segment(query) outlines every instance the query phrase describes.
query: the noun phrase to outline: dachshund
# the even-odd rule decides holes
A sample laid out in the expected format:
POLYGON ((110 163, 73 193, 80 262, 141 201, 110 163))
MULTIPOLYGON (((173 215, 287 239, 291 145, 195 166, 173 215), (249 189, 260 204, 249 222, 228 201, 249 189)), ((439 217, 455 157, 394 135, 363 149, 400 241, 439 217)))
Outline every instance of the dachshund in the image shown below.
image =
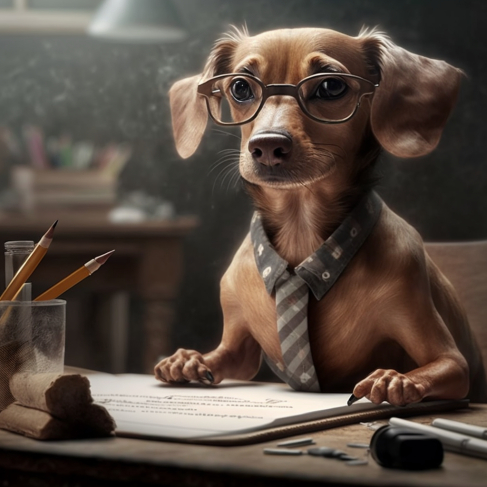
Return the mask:
POLYGON ((264 248, 290 279, 298 277, 309 284, 303 295, 306 299, 307 341, 318 392, 352 392, 356 398, 366 397, 375 404, 385 401, 398 406, 425 400, 468 398, 478 402, 487 402, 486 378, 480 351, 454 289, 428 256, 419 233, 389 208, 374 191, 374 167, 382 150, 401 158, 421 157, 434 150, 456 101, 463 72, 445 62, 416 55, 394 44, 389 37, 375 29, 363 29, 356 38, 325 28, 280 29, 250 36, 246 29, 236 29, 216 41, 202 74, 175 82, 169 93, 176 149, 183 159, 196 152, 210 116, 217 124, 241 127, 240 175, 256 209, 253 220, 265 243, 258 246, 250 230, 221 280, 221 300, 224 322, 221 344, 207 354, 181 349, 155 365, 155 377, 164 382, 196 381, 217 384, 226 378, 250 380, 258 373, 263 355, 271 367, 287 381, 283 344, 278 331, 279 318, 276 306, 276 276, 266 282, 271 266, 261 269, 258 260, 264 248), (346 263, 340 261, 352 248, 352 255, 346 263), (358 245, 348 241, 361 233, 358 245))

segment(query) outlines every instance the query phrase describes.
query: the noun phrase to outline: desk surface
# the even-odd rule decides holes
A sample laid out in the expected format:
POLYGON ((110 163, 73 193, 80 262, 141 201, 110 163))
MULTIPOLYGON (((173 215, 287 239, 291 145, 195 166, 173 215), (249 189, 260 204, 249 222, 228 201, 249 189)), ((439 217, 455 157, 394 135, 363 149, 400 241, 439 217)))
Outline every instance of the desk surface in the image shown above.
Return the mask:
MULTIPOLYGON (((377 465, 372 458, 366 466, 349 466, 337 460, 305 455, 290 457, 263 455, 263 447, 276 447, 277 441, 237 447, 213 447, 123 438, 50 442, 39 442, 0 430, 0 485, 19 486, 51 486, 151 485, 204 487, 275 486, 413 486, 464 487, 487 485, 487 460, 446 452, 442 467, 434 470, 414 472, 386 469, 377 465)), ((362 425, 351 425, 311 434, 318 446, 329 446, 343 450, 355 456, 365 457, 365 451, 345 446, 351 442, 369 442, 373 431, 362 425)), ((443 413, 441 417, 487 426, 487 405, 473 405, 468 409, 443 413)), ((425 423, 431 422, 433 416, 421 416, 413 420, 425 423)))

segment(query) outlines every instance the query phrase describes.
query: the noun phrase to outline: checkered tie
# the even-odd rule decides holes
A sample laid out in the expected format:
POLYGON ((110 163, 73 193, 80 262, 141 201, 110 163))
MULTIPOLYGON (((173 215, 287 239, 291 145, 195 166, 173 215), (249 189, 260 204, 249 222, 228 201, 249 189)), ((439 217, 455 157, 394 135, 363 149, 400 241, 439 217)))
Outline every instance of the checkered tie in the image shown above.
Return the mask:
POLYGON ((315 369, 313 364, 309 342, 307 313, 309 292, 308 285, 298 276, 285 271, 276 282, 276 303, 278 331, 281 344, 281 350, 289 385, 296 390, 314 392, 319 392, 320 388, 315 369))

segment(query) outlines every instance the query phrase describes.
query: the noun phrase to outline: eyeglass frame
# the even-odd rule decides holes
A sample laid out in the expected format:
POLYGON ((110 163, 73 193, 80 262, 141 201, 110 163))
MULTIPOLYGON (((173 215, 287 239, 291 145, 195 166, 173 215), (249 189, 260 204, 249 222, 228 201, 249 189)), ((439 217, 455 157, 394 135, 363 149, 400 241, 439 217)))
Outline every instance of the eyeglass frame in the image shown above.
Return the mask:
MULTIPOLYGON (((351 119, 356 113, 364 96, 373 95, 380 83, 375 83, 362 77, 348 73, 334 72, 328 73, 317 73, 304 78, 295 85, 291 84, 273 84, 265 85, 260 79, 253 75, 245 73, 230 73, 218 75, 198 84, 197 89, 197 93, 205 97, 208 113, 215 123, 225 126, 234 126, 243 125, 252 121, 258 116, 268 98, 278 95, 294 97, 304 114, 313 120, 320 123, 331 124, 343 123, 351 119), (337 77, 342 77, 360 80, 372 85, 373 91, 361 94, 351 114, 346 118, 335 121, 327 120, 323 120, 311 114, 304 105, 299 95, 299 89, 303 84, 311 79, 325 76, 330 78, 337 77), (220 79, 232 76, 253 79, 262 89, 262 97, 258 108, 253 116, 243 122, 223 122, 216 119, 212 114, 209 102, 211 96, 216 92, 212 90, 212 83, 220 79)), ((216 91, 222 93, 220 89, 216 91)))

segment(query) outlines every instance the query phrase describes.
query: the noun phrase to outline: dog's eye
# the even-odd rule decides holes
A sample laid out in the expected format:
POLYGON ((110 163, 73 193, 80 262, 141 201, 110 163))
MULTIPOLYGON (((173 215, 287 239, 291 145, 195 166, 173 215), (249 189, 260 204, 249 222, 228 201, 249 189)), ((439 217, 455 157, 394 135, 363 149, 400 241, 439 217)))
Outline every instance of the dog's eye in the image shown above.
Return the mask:
POLYGON ((250 84, 244 79, 237 79, 232 82, 230 89, 232 96, 235 100, 240 102, 249 100, 253 98, 253 93, 250 84))
POLYGON ((339 78, 328 78, 323 81, 316 90, 315 95, 318 98, 330 100, 339 98, 345 94, 348 88, 347 84, 339 78))

